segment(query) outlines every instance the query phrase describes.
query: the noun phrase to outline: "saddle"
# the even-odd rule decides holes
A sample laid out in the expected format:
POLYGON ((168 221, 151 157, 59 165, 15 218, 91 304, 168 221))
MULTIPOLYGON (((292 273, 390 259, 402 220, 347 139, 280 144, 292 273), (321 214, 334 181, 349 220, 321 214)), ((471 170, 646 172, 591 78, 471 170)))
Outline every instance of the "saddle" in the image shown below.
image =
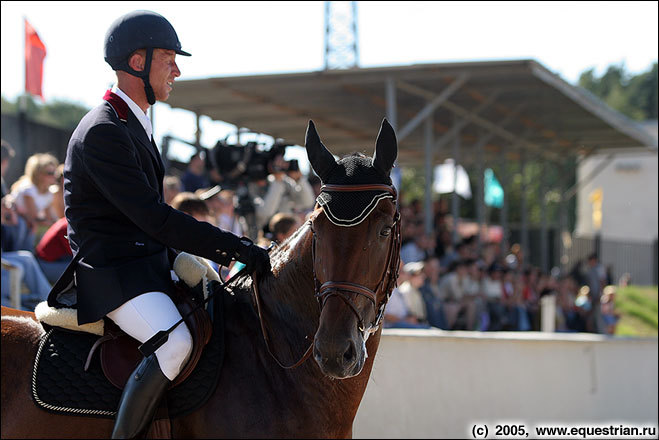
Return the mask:
MULTIPOLYGON (((83 369, 87 372, 94 355, 98 350, 103 372, 110 383, 122 391, 131 373, 143 358, 138 348, 141 343, 128 335, 109 319, 105 318, 101 321, 77 326, 77 312, 73 309, 51 309, 45 302, 38 305, 35 311, 38 320, 50 327, 59 327, 91 333, 101 336, 90 349, 83 369)), ((170 386, 171 388, 183 382, 195 368, 201 356, 203 349, 209 342, 212 332, 212 326, 209 313, 203 307, 195 308, 208 297, 209 280, 219 281, 219 277, 204 259, 185 253, 180 253, 174 263, 174 270, 179 279, 174 285, 172 299, 189 330, 193 340, 192 352, 184 368, 170 386), (193 313, 188 316, 193 309, 193 313)))
MULTIPOLYGON (((140 342, 128 335, 109 319, 105 319, 104 335, 95 342, 88 355, 84 370, 87 371, 95 352, 99 351, 102 370, 110 383, 122 391, 131 374, 144 357, 138 349, 140 342)), ((193 345, 191 354, 182 371, 170 385, 169 388, 176 386, 184 381, 194 369, 200 358, 203 350, 210 340, 212 332, 212 326, 209 314, 204 308, 200 306, 184 321, 192 335, 193 345)), ((179 282, 176 286, 173 300, 182 317, 186 317, 204 299, 196 289, 188 289, 179 282)))

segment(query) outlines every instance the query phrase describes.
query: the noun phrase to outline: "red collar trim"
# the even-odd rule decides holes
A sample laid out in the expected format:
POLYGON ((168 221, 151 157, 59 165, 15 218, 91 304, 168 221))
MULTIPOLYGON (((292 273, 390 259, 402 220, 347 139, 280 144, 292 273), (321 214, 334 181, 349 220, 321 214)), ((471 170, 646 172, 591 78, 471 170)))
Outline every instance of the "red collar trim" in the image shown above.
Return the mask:
POLYGON ((111 90, 107 90, 103 98, 105 101, 109 102, 114 109, 118 116, 121 121, 126 122, 127 120, 129 109, 128 104, 120 97, 116 94, 114 94, 111 90))

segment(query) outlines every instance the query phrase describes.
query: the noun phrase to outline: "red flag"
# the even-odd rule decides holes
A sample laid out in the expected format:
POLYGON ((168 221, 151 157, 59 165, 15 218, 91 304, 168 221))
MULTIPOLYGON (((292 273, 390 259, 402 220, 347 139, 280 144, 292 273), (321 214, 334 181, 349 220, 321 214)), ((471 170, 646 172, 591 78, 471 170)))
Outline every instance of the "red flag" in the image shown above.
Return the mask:
POLYGON ((43 99, 42 89, 43 69, 43 61, 46 55, 46 48, 35 30, 25 18, 25 91, 34 95, 38 95, 43 99))

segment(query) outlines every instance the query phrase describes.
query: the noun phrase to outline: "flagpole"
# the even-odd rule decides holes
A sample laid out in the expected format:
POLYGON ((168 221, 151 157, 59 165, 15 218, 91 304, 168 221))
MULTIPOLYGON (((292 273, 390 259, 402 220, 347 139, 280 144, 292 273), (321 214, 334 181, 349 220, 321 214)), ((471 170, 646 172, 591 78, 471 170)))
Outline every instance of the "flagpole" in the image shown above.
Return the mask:
POLYGON ((27 38, 27 33, 26 26, 27 20, 25 16, 23 16, 23 37, 24 42, 23 59, 23 68, 24 72, 23 77, 24 89, 23 93, 18 96, 18 122, 20 151, 19 156, 19 163, 25 163, 27 160, 27 114, 27 62, 26 58, 27 38))

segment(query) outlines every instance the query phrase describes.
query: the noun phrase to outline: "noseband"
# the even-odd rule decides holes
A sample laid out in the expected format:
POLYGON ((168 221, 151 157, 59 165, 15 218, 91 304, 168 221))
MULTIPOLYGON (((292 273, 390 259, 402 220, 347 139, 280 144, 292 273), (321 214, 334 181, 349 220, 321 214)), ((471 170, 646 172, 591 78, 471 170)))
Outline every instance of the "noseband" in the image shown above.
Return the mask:
MULTIPOLYGON (((392 195, 396 210, 391 240, 389 246, 386 265, 380 280, 373 291, 366 286, 345 281, 327 281, 320 285, 315 272, 315 266, 312 262, 312 267, 316 296, 319 302, 321 311, 328 299, 333 296, 341 298, 350 308, 358 319, 360 331, 373 333, 377 330, 384 316, 384 311, 398 276, 398 270, 400 259, 400 212, 398 207, 396 190, 394 186, 379 184, 365 184, 361 185, 323 185, 320 191, 337 191, 346 192, 369 191, 385 191, 392 195), (376 312, 374 320, 368 327, 364 327, 364 320, 354 302, 350 297, 350 293, 366 297, 372 304, 376 312), (383 291, 387 293, 378 307, 377 301, 377 295, 383 291)), ((315 264, 315 257, 316 234, 313 228, 313 222, 310 221, 313 236, 312 249, 312 259, 315 264)), ((355 225, 345 225, 349 227, 355 225)))

